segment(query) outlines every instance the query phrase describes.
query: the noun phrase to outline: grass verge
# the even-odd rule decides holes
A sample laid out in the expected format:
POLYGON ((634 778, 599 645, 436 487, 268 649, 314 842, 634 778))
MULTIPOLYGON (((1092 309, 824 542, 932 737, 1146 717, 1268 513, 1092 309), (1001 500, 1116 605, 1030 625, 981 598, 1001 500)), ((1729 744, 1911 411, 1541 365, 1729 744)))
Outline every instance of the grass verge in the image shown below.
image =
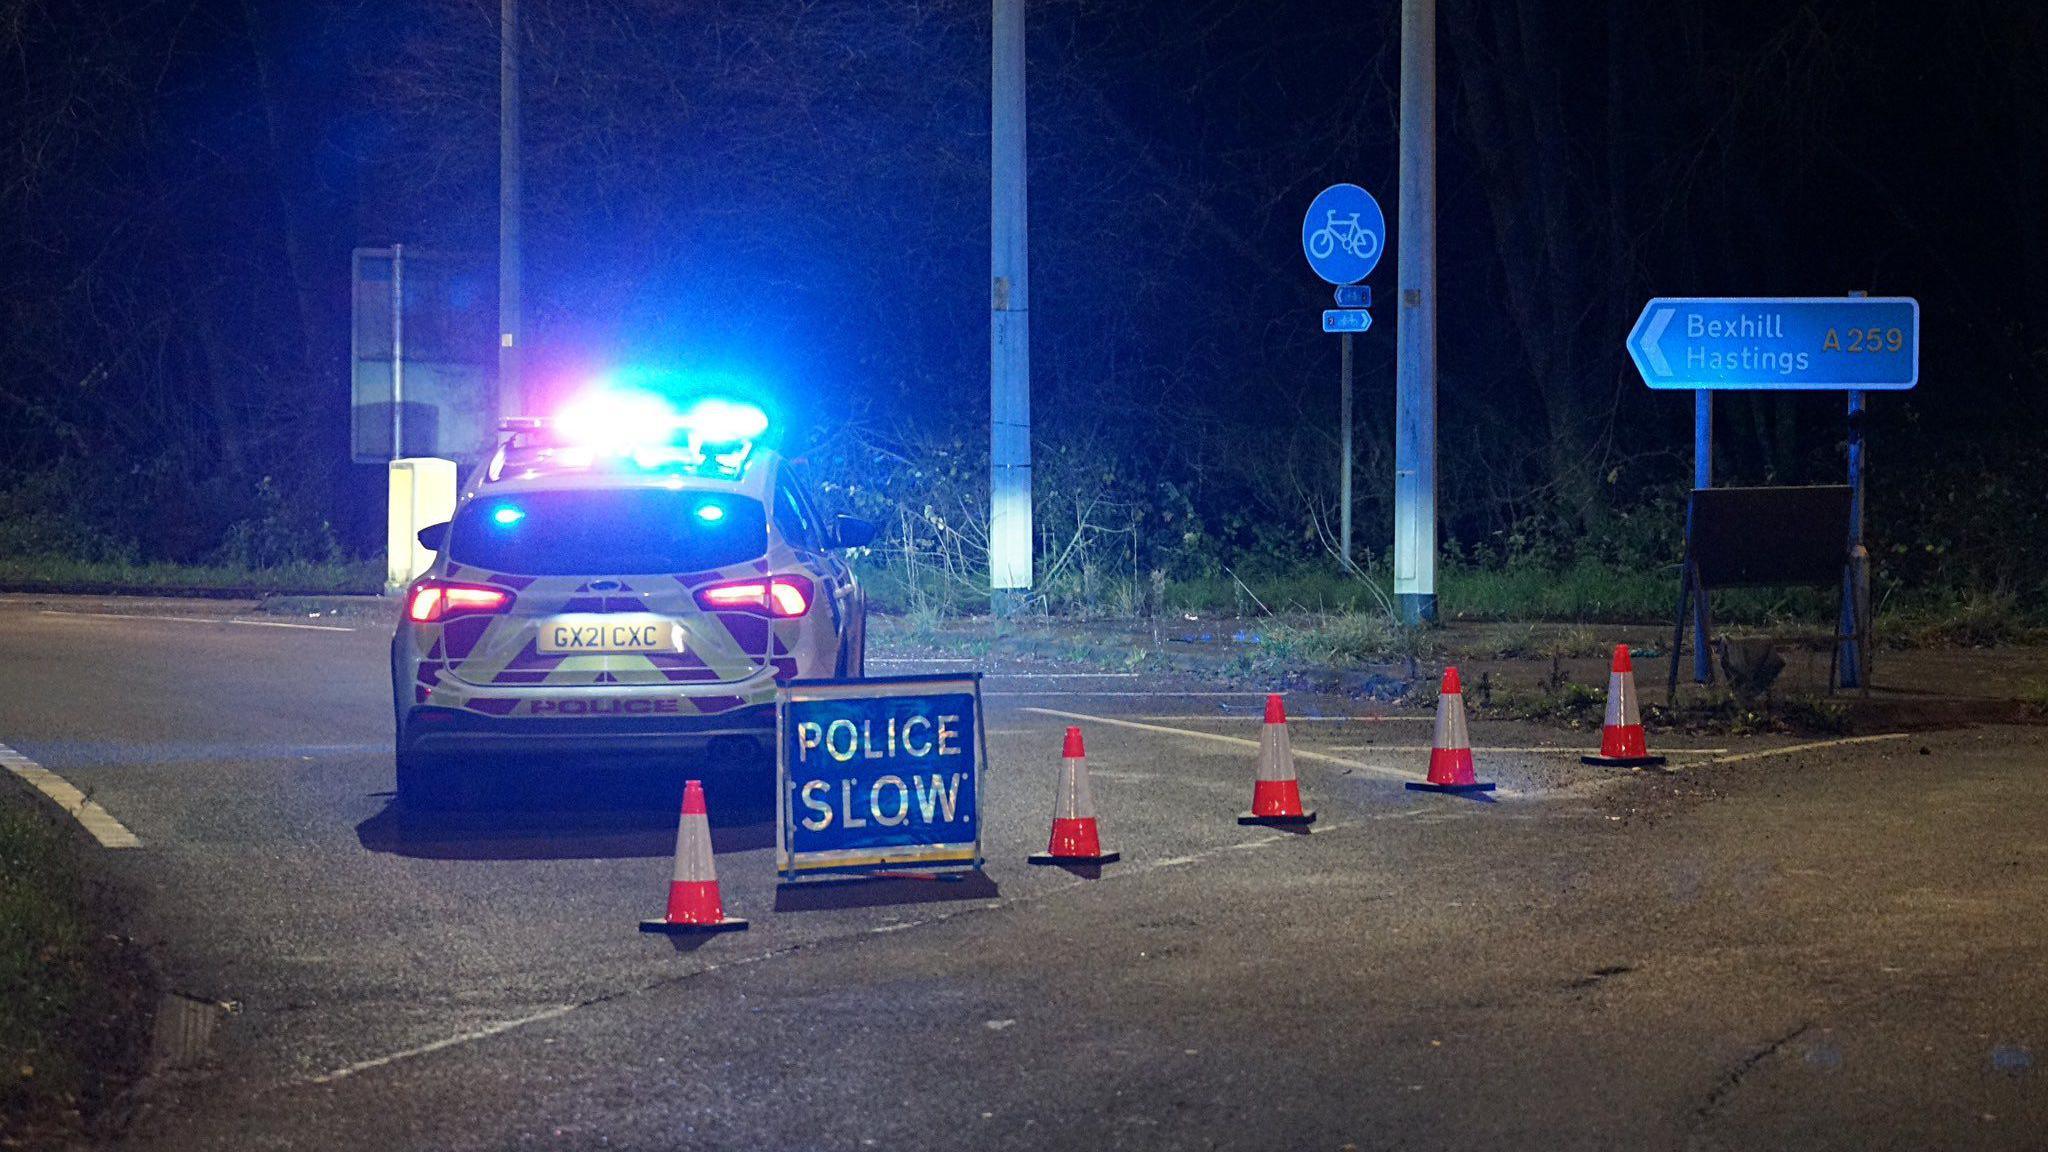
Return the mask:
POLYGON ((187 565, 160 563, 91 562, 58 557, 0 557, 0 591, 96 594, 128 594, 151 593, 249 598, 277 594, 374 594, 381 590, 385 572, 379 561, 350 561, 330 564, 298 563, 266 568, 253 568, 229 565, 187 565))
POLYGON ((59 1147, 110 1134, 117 1100, 141 1070, 151 1003, 149 970, 136 946, 119 932, 115 899, 93 875, 83 842, 8 776, 0 776, 0 1147, 59 1147))

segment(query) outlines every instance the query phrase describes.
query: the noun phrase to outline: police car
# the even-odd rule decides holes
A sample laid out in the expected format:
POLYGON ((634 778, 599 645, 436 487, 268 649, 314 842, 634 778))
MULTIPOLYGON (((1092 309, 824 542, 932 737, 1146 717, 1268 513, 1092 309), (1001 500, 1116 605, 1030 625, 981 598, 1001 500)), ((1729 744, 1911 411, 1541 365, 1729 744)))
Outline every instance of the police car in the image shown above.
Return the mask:
POLYGON ((859 677, 864 668, 865 598, 839 550, 868 543, 875 530, 852 516, 822 517, 784 459, 758 442, 768 423, 759 407, 710 397, 681 408, 653 396, 602 395, 573 406, 554 421, 512 420, 496 453, 462 488, 451 521, 420 531, 436 561, 405 593, 392 648, 397 790, 402 803, 431 809, 462 801, 491 778, 474 767, 482 753, 678 753, 738 739, 766 747, 773 738, 775 686, 790 679, 859 677))

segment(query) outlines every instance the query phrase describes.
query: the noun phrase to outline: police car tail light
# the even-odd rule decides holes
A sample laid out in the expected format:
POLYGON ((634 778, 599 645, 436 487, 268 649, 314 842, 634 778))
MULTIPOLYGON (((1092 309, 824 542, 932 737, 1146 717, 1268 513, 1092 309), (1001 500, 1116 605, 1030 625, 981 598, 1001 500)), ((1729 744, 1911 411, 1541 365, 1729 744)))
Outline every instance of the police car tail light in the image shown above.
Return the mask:
POLYGON ((809 609, 814 589, 812 582, 805 577, 791 575, 714 585, 698 590, 695 597, 701 607, 715 611, 750 611, 779 618, 802 617, 809 609))
POLYGON ((508 610, 514 601, 514 595, 500 588, 461 584, 443 581, 424 581, 414 587, 407 603, 406 618, 415 623, 435 623, 462 616, 499 614, 508 610))

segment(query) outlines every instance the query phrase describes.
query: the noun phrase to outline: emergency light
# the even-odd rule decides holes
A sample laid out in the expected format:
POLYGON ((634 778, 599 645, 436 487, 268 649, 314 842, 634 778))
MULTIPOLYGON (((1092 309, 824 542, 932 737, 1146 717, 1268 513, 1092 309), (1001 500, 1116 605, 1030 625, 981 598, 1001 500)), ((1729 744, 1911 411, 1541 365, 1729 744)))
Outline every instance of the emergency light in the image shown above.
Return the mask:
MULTIPOLYGON (((589 467, 602 458, 626 459, 646 470, 674 467, 738 474, 755 443, 770 427, 766 411, 753 404, 721 397, 700 397, 680 410, 665 398, 650 393, 607 389, 588 393, 561 409, 552 420, 523 419, 507 423, 506 430, 528 438, 527 444, 562 466, 589 467)), ((496 481, 505 465, 503 445, 489 477, 496 481)))

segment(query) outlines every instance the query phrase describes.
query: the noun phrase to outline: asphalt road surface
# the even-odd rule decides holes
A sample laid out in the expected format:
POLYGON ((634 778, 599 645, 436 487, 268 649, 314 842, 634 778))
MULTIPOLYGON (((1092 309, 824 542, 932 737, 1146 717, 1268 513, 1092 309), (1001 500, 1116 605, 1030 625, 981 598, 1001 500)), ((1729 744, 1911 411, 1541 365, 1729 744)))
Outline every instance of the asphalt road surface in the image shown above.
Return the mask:
POLYGON ((560 764, 509 779, 506 808, 423 820, 392 803, 385 629, 373 623, 252 617, 240 606, 0 598, 0 741, 81 791, 141 846, 106 850, 176 988, 198 1001, 234 1005, 153 1089, 129 1139, 140 1148, 436 1149, 617 1148, 1839 1149, 2048 1146, 2048 735, 2037 729, 1979 729, 1850 742, 1670 741, 1671 773, 1617 773, 1577 765, 1580 736, 1529 726, 1474 725, 1482 774, 1503 784, 1493 803, 1404 791, 1426 762, 1428 723, 1333 699, 1290 698, 1304 791, 1322 818, 1311 836, 1237 826, 1250 792, 1258 697, 1042 666, 990 676, 985 878, 777 890, 771 864, 772 806, 758 781, 707 774, 724 899, 753 929, 683 948, 635 929, 666 891, 681 766, 560 764), (1105 839, 1125 857, 1095 877, 1023 863, 1045 840, 1064 725, 1084 727, 1105 839))

